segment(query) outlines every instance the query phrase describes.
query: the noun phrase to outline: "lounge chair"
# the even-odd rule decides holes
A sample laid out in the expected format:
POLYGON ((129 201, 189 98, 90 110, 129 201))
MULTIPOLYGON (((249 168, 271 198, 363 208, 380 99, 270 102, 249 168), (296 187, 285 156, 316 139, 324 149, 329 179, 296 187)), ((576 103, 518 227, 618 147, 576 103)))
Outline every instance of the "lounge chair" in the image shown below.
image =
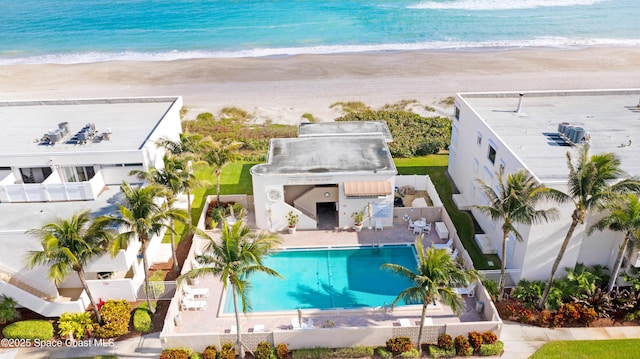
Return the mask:
POLYGON ((411 323, 409 319, 404 318, 399 320, 399 323, 401 327, 407 327, 411 326, 411 323))
POLYGON ((383 226, 381 222, 379 221, 375 221, 375 228, 376 232, 378 230, 383 231, 383 226))
POLYGON ((237 327, 236 325, 232 325, 230 330, 230 334, 237 334, 237 327))
POLYGON ((182 299, 181 297, 181 309, 184 310, 202 310, 206 309, 206 301, 195 300, 183 297, 182 299))
POLYGON ((448 242, 444 244, 440 244, 436 243, 432 245, 433 248, 438 249, 445 249, 449 251, 451 251, 452 250, 453 240, 451 237, 448 242))
POLYGON ((465 288, 454 288, 454 291, 459 294, 462 295, 466 295, 470 297, 475 297, 475 293, 476 283, 474 282, 469 286, 465 288))
POLYGON ((209 288, 192 288, 186 284, 183 285, 183 290, 186 295, 190 295, 194 297, 207 297, 209 292, 209 288))
POLYGON ((302 323, 301 328, 304 329, 310 329, 314 328, 313 320, 312 319, 308 319, 307 321, 302 323))
POLYGON ((301 325, 297 318, 291 318, 291 329, 297 330, 295 329, 301 329, 301 325))
POLYGON ((264 332, 264 325, 262 324, 255 324, 253 328, 253 332, 255 333, 260 332, 264 332))
POLYGON ((433 321, 431 317, 425 317, 424 320, 423 325, 426 326, 432 326, 434 325, 433 321))
POLYGON ((451 255, 450 254, 452 260, 455 260, 457 258, 458 254, 458 249, 456 248, 451 255))

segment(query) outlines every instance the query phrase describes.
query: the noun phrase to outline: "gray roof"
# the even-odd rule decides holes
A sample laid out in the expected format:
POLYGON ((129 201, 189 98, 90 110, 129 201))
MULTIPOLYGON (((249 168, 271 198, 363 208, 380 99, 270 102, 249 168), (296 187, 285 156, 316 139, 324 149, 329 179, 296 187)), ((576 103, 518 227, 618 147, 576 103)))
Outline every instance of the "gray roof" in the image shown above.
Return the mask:
POLYGON ((458 94, 472 108, 508 146, 532 173, 543 182, 551 182, 567 180, 568 168, 566 162, 566 153, 573 147, 564 145, 557 137, 559 123, 566 122, 574 126, 579 126, 589 133, 590 153, 613 152, 621 158, 623 169, 631 175, 640 175, 640 89, 628 90, 529 92, 524 93, 520 114, 515 112, 519 99, 519 93, 494 93, 458 94))
POLYGON ((135 150, 139 150, 148 137, 177 98, 173 97, 158 98, 158 97, 146 98, 100 99, 70 100, 21 101, 0 102, 0 123, 2 127, 0 134, 0 154, 41 154, 67 152, 81 152, 135 150), (83 128, 88 123, 94 123, 97 132, 101 133, 110 128, 111 134, 109 142, 96 140, 80 145, 70 141, 71 137, 83 128), (68 122, 69 134, 63 140, 53 145, 43 145, 38 142, 47 131, 57 129, 59 123, 68 122))
POLYGON ((385 121, 338 121, 336 122, 308 123, 303 123, 299 125, 298 132, 299 137, 317 136, 360 135, 382 135, 387 142, 392 142, 393 139, 385 121))
POLYGON ((272 139, 270 143, 268 163, 254 166, 250 171, 255 175, 268 175, 287 174, 310 175, 315 174, 322 175, 340 173, 362 174, 367 173, 396 173, 396 169, 384 138, 380 135, 375 136, 331 136, 272 139))

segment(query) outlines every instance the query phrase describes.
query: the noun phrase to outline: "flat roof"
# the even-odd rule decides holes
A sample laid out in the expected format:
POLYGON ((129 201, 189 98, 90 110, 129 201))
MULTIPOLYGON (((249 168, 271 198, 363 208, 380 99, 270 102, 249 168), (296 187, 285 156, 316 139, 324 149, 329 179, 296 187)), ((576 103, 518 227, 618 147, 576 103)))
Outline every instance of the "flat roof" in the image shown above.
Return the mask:
POLYGON ((0 153, 7 154, 40 154, 67 152, 84 152, 130 150, 139 150, 150 134, 162 119, 178 97, 144 97, 139 98, 88 99, 27 101, 10 101, 0 102, 0 153), (84 144, 77 144, 69 139, 89 123, 93 123, 97 132, 111 131, 110 139, 101 141, 96 138, 84 144), (58 129, 58 123, 68 122, 69 134, 54 145, 45 145, 40 141, 48 131, 58 129))
POLYGON ((393 139, 385 121, 338 121, 336 122, 308 123, 301 123, 298 128, 298 137, 318 136, 359 135, 382 135, 387 142, 392 142, 393 139))
POLYGON ((348 173, 355 174, 384 172, 393 174, 397 172, 384 138, 381 134, 374 136, 332 136, 289 138, 279 138, 270 140, 268 163, 254 166, 251 170, 252 174, 259 175, 309 175, 313 174, 324 175, 331 173, 348 173))
POLYGON ((69 219, 72 215, 84 210, 89 210, 93 217, 109 214, 113 214, 117 209, 117 204, 120 203, 123 195, 120 190, 120 186, 107 186, 94 201, 45 202, 9 203, 0 203, 0 232, 24 231, 35 228, 39 228, 43 225, 51 222, 57 219, 69 219))
POLYGON ((622 167, 629 175, 640 175, 640 89, 624 90, 560 91, 536 92, 524 92, 520 113, 516 112, 520 96, 519 92, 497 93, 464 93, 458 94, 490 127, 495 133, 541 182, 555 182, 566 181, 568 170, 566 162, 566 152, 574 147, 564 145, 557 138, 559 124, 563 122, 583 128, 590 136, 590 154, 613 152, 621 159, 622 167))

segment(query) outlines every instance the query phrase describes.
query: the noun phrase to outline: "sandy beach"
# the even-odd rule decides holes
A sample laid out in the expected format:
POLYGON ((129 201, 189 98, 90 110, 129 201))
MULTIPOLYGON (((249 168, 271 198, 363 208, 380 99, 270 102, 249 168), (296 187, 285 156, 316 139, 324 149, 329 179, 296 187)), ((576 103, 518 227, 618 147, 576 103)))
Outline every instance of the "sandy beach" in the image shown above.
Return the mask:
POLYGON ((458 92, 479 91, 514 91, 571 89, 640 88, 640 48, 591 48, 574 50, 534 49, 495 51, 460 51, 450 52, 430 51, 313 55, 260 58, 197 59, 161 62, 128 62, 120 61, 65 65, 44 64, 38 65, 0 65, 0 99, 9 100, 172 95, 180 95, 189 109, 188 118, 206 111, 215 113, 225 106, 236 106, 253 114, 256 118, 281 123, 296 123, 304 113, 312 113, 318 120, 329 121, 340 114, 329 105, 342 101, 361 101, 374 107, 403 100, 416 100, 422 104, 438 107, 441 100, 458 92))

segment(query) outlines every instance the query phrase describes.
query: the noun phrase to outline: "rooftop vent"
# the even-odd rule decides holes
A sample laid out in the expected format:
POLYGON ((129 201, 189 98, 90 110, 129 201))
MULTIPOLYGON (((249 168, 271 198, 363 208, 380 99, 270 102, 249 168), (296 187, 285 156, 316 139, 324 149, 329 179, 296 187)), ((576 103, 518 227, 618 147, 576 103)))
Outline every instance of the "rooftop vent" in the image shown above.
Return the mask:
POLYGON ((558 126, 558 134, 567 142, 572 145, 577 145, 584 142, 588 142, 590 136, 588 132, 584 128, 577 126, 570 125, 568 122, 561 122, 558 126))
POLYGON ((515 113, 520 113, 522 108, 522 104, 524 95, 524 93, 519 93, 519 99, 517 107, 515 111, 515 113))

